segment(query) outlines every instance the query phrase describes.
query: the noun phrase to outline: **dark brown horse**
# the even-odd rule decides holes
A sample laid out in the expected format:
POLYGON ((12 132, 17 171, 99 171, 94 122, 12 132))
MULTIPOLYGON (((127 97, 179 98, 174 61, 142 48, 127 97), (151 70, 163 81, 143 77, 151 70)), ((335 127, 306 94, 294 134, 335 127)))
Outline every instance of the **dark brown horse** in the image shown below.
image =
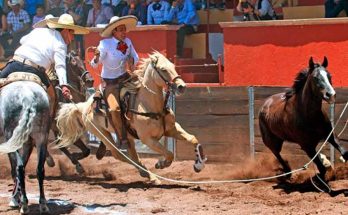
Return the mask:
MULTIPOLYGON (((70 88, 73 99, 73 102, 77 103, 78 102, 84 102, 86 99, 86 93, 87 89, 93 87, 93 78, 86 69, 83 61, 78 54, 72 51, 67 55, 66 62, 67 75, 68 87, 70 88)), ((78 173, 83 174, 84 170, 78 160, 82 159, 86 157, 90 154, 90 149, 86 147, 84 143, 80 138, 73 144, 81 150, 81 152, 70 153, 67 148, 59 148, 71 161, 75 166, 78 173)), ((57 83, 53 83, 56 88, 59 102, 67 103, 72 101, 66 101, 63 97, 58 86, 58 81, 57 83)), ((53 120, 51 128, 57 138, 58 135, 58 131, 55 120, 53 120)), ((48 157, 49 162, 49 166, 54 166, 54 162, 51 156, 48 157)))
MULTIPOLYGON (((313 62, 311 57, 309 61, 309 67, 299 72, 292 87, 288 92, 276 94, 268 98, 263 105, 259 114, 259 123, 263 141, 266 146, 272 151, 282 165, 284 172, 290 172, 290 168, 287 162, 286 163, 280 154, 284 140, 288 141, 298 143, 311 159, 316 155, 316 147, 320 140, 326 139, 332 130, 332 126, 327 113, 322 110, 322 100, 332 104, 335 100, 335 91, 331 84, 331 77, 326 68, 329 65, 326 57, 321 65, 313 62)), ((341 154, 347 160, 348 156, 348 152, 340 145, 333 132, 328 140, 341 154)), ((317 155, 314 161, 320 173, 320 178, 325 179, 326 169, 317 155)))

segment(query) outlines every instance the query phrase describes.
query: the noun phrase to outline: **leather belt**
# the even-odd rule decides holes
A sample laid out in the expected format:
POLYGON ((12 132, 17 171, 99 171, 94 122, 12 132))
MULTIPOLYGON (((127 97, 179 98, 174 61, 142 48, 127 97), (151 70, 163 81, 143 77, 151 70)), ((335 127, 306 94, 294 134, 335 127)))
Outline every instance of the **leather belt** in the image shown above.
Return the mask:
POLYGON ((125 73, 118 77, 114 79, 103 78, 103 79, 107 85, 114 84, 120 84, 124 82, 130 78, 131 77, 129 73, 127 72, 125 72, 125 73))
POLYGON ((15 55, 14 55, 12 59, 12 60, 17 61, 22 63, 33 67, 39 70, 44 69, 42 70, 46 70, 41 66, 40 66, 28 59, 20 57, 21 56, 15 55))

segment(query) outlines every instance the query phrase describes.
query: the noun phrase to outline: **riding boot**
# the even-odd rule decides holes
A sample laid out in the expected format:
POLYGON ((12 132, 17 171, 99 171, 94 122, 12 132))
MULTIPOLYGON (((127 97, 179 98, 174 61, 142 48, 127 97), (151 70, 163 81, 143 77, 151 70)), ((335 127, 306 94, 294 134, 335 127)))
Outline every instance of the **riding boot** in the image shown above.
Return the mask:
POLYGON ((105 144, 102 143, 104 142, 100 142, 99 146, 96 153, 96 157, 99 161, 100 160, 105 156, 106 152, 106 148, 105 144))

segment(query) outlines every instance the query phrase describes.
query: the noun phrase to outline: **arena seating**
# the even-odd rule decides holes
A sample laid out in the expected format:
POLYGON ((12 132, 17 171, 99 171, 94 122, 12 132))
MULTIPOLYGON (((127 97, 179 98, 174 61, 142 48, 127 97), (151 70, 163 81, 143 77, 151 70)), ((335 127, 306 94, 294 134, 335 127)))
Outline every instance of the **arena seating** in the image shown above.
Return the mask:
MULTIPOLYGON (((219 9, 212 9, 208 11, 210 11, 209 22, 211 24, 218 24, 218 22, 229 22, 233 20, 233 9, 217 10, 219 9)), ((199 10, 197 12, 200 19, 200 23, 203 24, 207 24, 207 11, 205 10, 199 10)))
MULTIPOLYGON (((320 18, 324 18, 325 16, 325 10, 324 5, 316 5, 312 6, 303 6, 287 7, 283 7, 283 15, 284 19, 301 19, 320 18)), ((339 15, 339 17, 343 17, 346 16, 345 12, 342 11, 339 15)))

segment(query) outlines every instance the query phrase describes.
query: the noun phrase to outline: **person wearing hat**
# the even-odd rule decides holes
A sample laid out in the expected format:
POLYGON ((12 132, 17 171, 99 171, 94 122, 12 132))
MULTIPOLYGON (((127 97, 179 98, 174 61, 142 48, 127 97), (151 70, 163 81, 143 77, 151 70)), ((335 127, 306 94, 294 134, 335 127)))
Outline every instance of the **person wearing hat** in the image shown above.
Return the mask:
POLYGON ((7 64, 0 73, 0 78, 6 78, 10 74, 17 71, 22 71, 35 74, 39 76, 44 85, 49 87, 50 83, 45 72, 54 62, 55 68, 64 97, 70 100, 71 96, 69 88, 66 86, 67 82, 66 65, 67 47, 73 39, 74 34, 85 34, 89 33, 89 30, 83 27, 75 25, 72 17, 68 14, 62 14, 58 20, 48 19, 46 21, 48 28, 35 28, 27 35, 20 40, 21 45, 16 50, 12 59, 7 64))
MULTIPOLYGON (((106 39, 101 40, 98 46, 95 50, 95 55, 91 62, 92 67, 96 68, 99 63, 103 65, 101 73, 101 77, 106 85, 104 96, 108 104, 111 117, 111 124, 114 128, 117 135, 121 140, 121 147, 128 145, 127 132, 123 123, 124 119, 121 115, 120 94, 123 87, 127 88, 127 92, 132 91, 129 100, 129 109, 134 109, 135 98, 138 88, 138 80, 130 75, 134 69, 134 65, 136 65, 139 59, 138 55, 130 39, 126 37, 127 32, 135 28, 138 20, 135 16, 130 15, 128 16, 118 17, 116 16, 112 17, 108 25, 103 30, 101 33, 101 37, 106 37, 106 39)), ((102 151, 105 155, 105 147, 101 144, 98 152, 102 151)), ((103 154, 102 155, 96 157, 100 160, 103 156, 103 154)))
POLYGON ((10 36, 2 45, 3 45, 5 50, 5 55, 4 53, 5 58, 12 56, 14 51, 18 46, 20 39, 30 31, 30 23, 31 21, 29 15, 25 10, 21 9, 21 5, 23 2, 19 0, 9 0, 8 3, 12 10, 8 13, 7 17, 8 29, 10 36), (9 43, 8 39, 12 39, 11 43, 9 43))

